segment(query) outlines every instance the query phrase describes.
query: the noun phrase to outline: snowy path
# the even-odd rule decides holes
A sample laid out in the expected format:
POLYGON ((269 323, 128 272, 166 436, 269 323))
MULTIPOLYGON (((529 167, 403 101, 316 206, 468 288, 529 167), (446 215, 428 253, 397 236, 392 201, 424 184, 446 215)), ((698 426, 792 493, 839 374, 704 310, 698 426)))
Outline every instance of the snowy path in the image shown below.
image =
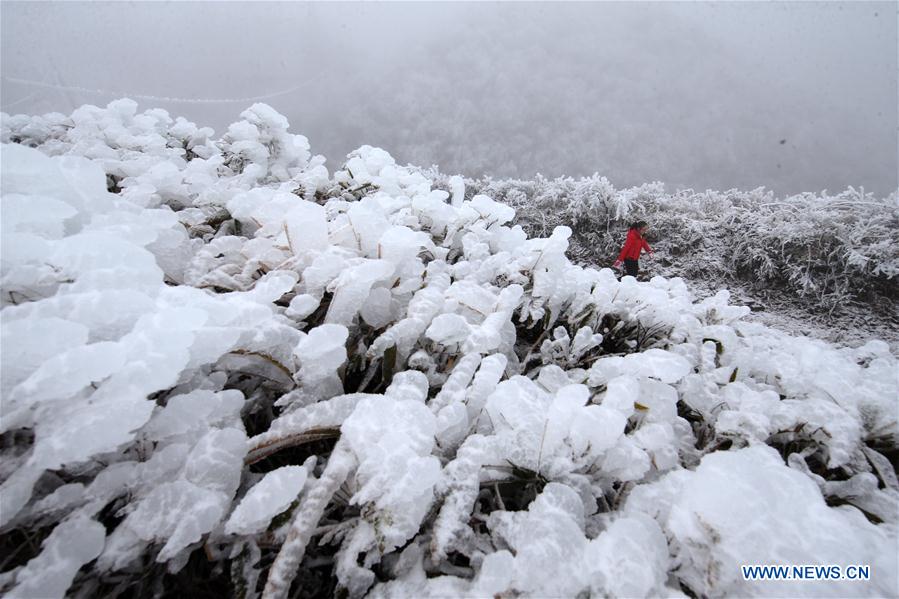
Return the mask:
MULTIPOLYGON (((899 306, 893 306, 893 314, 887 314, 868 305, 857 303, 845 307, 839 312, 829 315, 822 310, 805 307, 799 298, 772 298, 770 293, 764 295, 748 288, 731 283, 720 286, 729 290, 734 304, 748 306, 753 310, 744 320, 756 322, 794 334, 807 336, 847 347, 857 347, 872 339, 878 339, 888 343, 893 354, 899 356, 899 306)), ((696 293, 698 300, 715 294, 718 290, 690 280, 687 285, 696 293)))
MULTIPOLYGON (((752 311, 743 320, 760 323, 796 335, 801 335, 829 342, 844 347, 858 347, 873 339, 885 341, 894 355, 899 356, 899 305, 877 307, 860 302, 843 305, 840 310, 830 313, 804 299, 772 289, 755 290, 737 281, 721 281, 701 280, 682 277, 697 301, 716 295, 719 290, 726 289, 731 293, 731 304, 749 306, 752 311)), ((660 267, 650 262, 640 280, 646 280, 655 275, 671 278, 681 276, 676 270, 670 267, 660 267)), ((572 260, 585 268, 601 268, 605 265, 583 260, 572 260)))

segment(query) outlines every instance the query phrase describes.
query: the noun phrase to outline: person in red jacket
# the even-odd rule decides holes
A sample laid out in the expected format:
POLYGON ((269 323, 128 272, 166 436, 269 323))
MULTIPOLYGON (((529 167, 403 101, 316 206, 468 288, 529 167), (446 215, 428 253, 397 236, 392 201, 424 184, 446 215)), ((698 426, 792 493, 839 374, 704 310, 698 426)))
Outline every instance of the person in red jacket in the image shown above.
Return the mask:
POLYGON ((647 225, 646 221, 638 221, 630 226, 625 243, 618 257, 613 266, 615 268, 620 268, 622 261, 625 267, 626 274, 635 277, 638 275, 639 267, 638 261, 642 250, 645 249, 651 256, 654 252, 644 238, 647 225))

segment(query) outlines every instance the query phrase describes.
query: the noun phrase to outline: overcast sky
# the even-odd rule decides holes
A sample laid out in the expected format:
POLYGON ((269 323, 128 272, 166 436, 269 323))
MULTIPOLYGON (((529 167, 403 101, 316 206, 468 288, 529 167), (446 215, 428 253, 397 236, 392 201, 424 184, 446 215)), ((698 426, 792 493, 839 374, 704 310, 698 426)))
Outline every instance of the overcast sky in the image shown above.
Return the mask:
POLYGON ((704 3, 373 3, 1 2, 2 77, 0 104, 6 113, 70 112, 83 103, 102 105, 123 94, 137 99, 143 108, 160 107, 221 131, 258 96, 288 117, 294 132, 303 133, 334 169, 350 150, 363 144, 383 146, 402 163, 437 164, 446 173, 519 177, 604 174, 618 187, 660 180, 670 188, 768 188, 782 194, 861 186, 883 196, 897 189, 897 6, 896 2, 704 3))

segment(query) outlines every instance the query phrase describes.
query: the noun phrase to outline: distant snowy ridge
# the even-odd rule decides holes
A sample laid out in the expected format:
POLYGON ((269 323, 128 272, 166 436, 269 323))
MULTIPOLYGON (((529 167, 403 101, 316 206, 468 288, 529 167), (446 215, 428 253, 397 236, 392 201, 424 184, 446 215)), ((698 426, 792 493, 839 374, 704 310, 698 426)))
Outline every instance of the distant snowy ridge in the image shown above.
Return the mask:
POLYGON ((42 531, 43 547, 0 572, 0 588, 12 597, 108 594, 131 577, 182 571, 194 552, 221 566, 235 596, 332 593, 339 586, 352 597, 491 596, 683 596, 893 596, 898 590, 899 481, 888 457, 899 453, 898 362, 883 341, 843 349, 742 321, 749 309, 728 304, 727 291, 697 303, 681 279, 617 280, 612 270, 575 267, 566 256, 572 231, 562 225, 543 238, 528 238, 509 205, 466 191, 461 177, 436 183, 423 169, 399 166, 384 150, 363 145, 331 173, 281 114, 255 103, 217 140, 209 129, 121 99, 104 108, 84 106, 70 116, 2 117, 2 255, 2 448, 0 534, 42 531), (870 581, 749 582, 740 576, 740 564, 870 564, 870 581))

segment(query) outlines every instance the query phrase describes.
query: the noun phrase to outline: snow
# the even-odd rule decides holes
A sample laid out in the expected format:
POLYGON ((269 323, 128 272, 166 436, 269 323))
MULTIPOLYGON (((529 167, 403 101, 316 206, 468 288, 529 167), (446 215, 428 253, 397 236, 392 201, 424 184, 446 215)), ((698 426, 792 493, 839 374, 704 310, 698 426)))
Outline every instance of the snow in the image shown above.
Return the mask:
MULTIPOLYGON (((209 130, 123 99, 103 108, 85 106, 70 116, 1 117, 2 149, 2 424, 3 530, 47 530, 42 549, 27 565, 2 573, 1 588, 13 596, 77 594, 84 579, 139 571, 150 559, 177 573, 201 546, 215 566, 253 583, 271 558, 266 595, 287 595, 293 578, 332 562, 330 574, 347 596, 578 596, 759 595, 882 596, 896 593, 899 486, 888 457, 899 443, 897 358, 882 340, 846 348, 762 326, 724 290, 698 301, 683 279, 656 277, 646 282, 570 262, 566 253, 581 233, 566 224, 530 238, 517 222, 516 210, 462 179, 399 164, 384 150, 363 145, 332 173, 279 113, 261 103, 251 107, 217 140, 209 130), (746 563, 871 564, 875 576, 868 582, 748 582, 738 572, 746 563)), ((637 192, 615 195, 608 182, 596 181, 575 209, 622 216, 643 201, 637 192)))

